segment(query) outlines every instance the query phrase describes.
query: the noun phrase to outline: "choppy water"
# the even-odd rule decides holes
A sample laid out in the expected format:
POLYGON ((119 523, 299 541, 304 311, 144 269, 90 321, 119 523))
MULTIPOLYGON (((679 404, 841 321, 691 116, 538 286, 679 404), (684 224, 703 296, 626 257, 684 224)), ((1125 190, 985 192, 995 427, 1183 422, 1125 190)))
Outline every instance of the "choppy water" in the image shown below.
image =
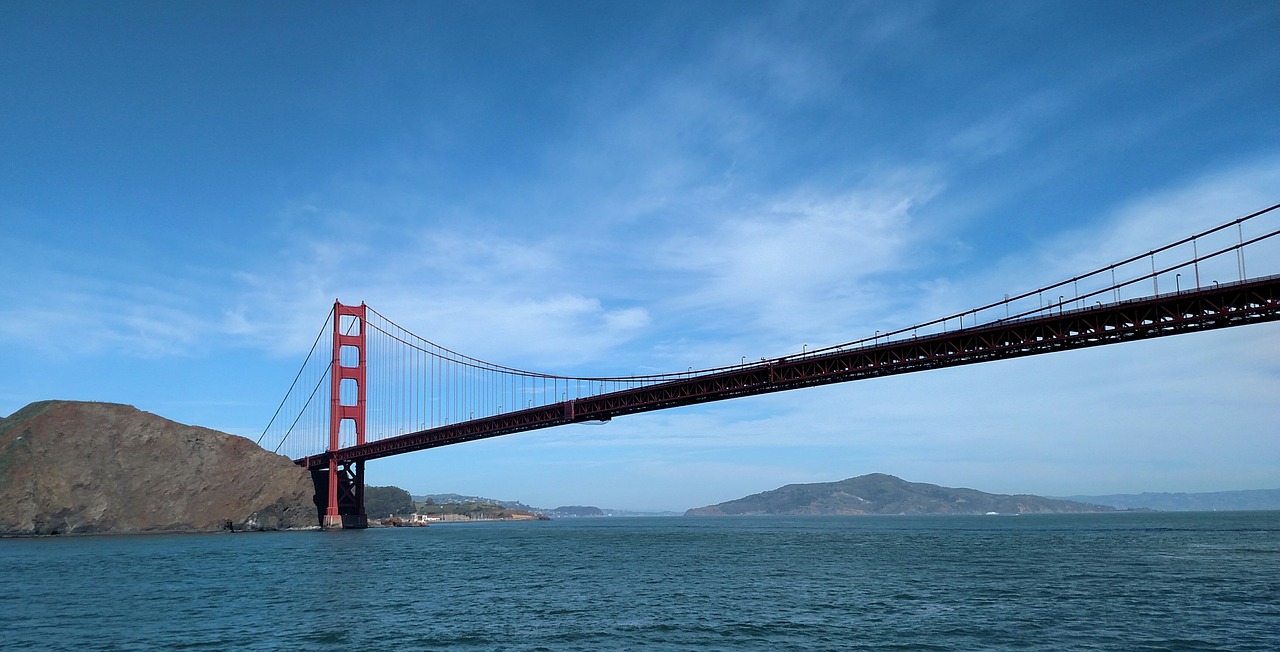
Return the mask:
POLYGON ((607 519, 501 524, 466 524, 368 531, 0 540, 0 647, 7 649, 141 650, 145 649, 388 650, 1067 650, 1280 650, 1280 512, 1261 513, 1131 514, 995 517, 720 518, 607 519))

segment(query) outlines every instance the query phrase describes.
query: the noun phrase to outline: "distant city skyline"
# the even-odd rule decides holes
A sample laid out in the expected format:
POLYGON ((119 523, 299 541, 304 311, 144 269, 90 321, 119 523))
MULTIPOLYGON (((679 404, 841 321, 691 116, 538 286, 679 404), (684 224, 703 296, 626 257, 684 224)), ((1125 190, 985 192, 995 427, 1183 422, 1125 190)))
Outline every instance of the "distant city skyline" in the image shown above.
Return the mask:
MULTIPOLYGON (((0 389, 0 414, 46 398, 109 401, 257 439, 335 299, 369 305, 431 341, 492 362, 561 375, 621 375, 717 366, 847 341, 964 310, 1113 262, 1279 202, 1280 8, 1269 2, 723 3, 546 3, 394 4, 352 7, 283 4, 11 3, 0 6, 0 227, 0 333, 10 348, 0 389)), ((369 462, 368 482, 425 493, 480 495, 544 506, 585 504, 638 511, 681 511, 795 483, 828 482, 874 472, 951 487, 1055 496, 1280 488, 1280 324, 1262 325, 776 394, 497 438, 369 462)), ((1280 250, 1250 251, 1249 274, 1280 273, 1280 250)), ((1235 280, 1234 264, 1205 271, 1205 282, 1235 280)))

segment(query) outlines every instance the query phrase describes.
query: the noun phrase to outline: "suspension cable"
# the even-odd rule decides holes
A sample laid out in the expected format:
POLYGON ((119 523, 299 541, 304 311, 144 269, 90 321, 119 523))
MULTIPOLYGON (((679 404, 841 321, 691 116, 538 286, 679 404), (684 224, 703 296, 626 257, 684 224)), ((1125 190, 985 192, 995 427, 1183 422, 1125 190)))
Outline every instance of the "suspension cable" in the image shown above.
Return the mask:
POLYGON ((284 397, 263 432, 255 443, 260 444, 262 440, 270 429, 279 415, 301 376, 304 372, 314 353, 329 324, 329 319, 334 316, 334 308, 331 308, 329 314, 326 318, 311 348, 289 388, 286 392, 284 397))

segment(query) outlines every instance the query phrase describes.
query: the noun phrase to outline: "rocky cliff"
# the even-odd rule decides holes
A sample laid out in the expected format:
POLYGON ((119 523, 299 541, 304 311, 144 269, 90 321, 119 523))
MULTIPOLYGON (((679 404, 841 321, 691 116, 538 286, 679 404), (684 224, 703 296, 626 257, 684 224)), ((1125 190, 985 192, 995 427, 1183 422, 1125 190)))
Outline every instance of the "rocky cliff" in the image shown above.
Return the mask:
POLYGON ((869 474, 837 482, 790 485, 720 504, 688 510, 685 515, 704 516, 741 515, 849 515, 872 514, 982 514, 993 512, 1004 514, 1112 511, 1113 508, 1029 495, 1010 495, 992 494, 970 489, 940 487, 932 484, 908 482, 887 474, 869 474))
POLYGON ((126 405, 49 400, 30 405, 0 421, 0 534, 37 534, 276 529, 316 526, 317 516, 310 475, 284 457, 267 452, 249 440, 209 429, 180 424, 126 405))

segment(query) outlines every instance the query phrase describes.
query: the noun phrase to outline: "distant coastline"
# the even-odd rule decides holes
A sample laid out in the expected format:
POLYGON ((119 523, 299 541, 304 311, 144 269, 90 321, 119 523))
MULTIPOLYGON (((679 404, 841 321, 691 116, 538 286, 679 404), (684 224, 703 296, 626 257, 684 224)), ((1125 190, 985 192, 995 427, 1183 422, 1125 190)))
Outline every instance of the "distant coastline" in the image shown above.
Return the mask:
POLYGON ((882 514, 979 514, 1070 513, 1124 511, 1258 511, 1280 510, 1280 490, 1251 490, 1202 493, 1155 493, 1046 497, 1031 495, 992 494, 965 488, 950 488, 925 483, 909 482, 887 474, 875 473, 835 482, 790 485, 718 504, 688 510, 685 515, 696 516, 750 515, 859 515, 882 514))
POLYGON ((1136 494, 1086 495, 1061 497, 1065 499, 1110 506, 1119 509, 1149 509, 1159 511, 1263 511, 1280 510, 1280 489, 1262 489, 1198 493, 1170 492, 1147 492, 1136 494))

